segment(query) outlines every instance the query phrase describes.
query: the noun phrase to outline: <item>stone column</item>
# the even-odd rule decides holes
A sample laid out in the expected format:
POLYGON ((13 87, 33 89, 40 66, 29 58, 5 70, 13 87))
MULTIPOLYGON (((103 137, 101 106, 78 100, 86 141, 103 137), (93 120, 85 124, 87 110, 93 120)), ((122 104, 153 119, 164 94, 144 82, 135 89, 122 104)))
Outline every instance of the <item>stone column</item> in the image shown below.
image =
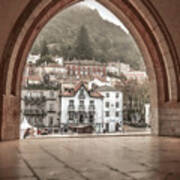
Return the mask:
POLYGON ((152 135, 159 135, 159 118, 158 107, 154 106, 151 105, 150 114, 150 119, 151 129, 152 135))
POLYGON ((12 140, 19 139, 19 135, 20 117, 20 97, 17 97, 12 95, 8 95, 8 96, 5 95, 2 97, 3 101, 1 115, 2 124, 1 131, 1 139, 2 141, 7 140, 12 140))
POLYGON ((159 108, 159 135, 166 136, 180 136, 180 104, 176 103, 167 104, 159 108))

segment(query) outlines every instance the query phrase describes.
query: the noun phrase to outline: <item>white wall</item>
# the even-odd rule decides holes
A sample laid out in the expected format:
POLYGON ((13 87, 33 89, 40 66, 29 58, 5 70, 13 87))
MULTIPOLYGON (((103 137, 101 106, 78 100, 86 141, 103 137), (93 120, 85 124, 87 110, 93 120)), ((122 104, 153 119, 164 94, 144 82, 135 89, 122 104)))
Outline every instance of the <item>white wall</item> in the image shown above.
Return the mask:
MULTIPOLYGON (((95 110, 95 123, 102 123, 103 121, 103 103, 102 99, 98 98, 96 98, 90 97, 88 93, 86 92, 88 91, 84 91, 85 93, 85 99, 82 100, 84 100, 85 110, 87 112, 89 107, 90 101, 93 100, 94 100, 95 110)), ((61 123, 66 123, 64 124, 68 123, 68 110, 69 102, 70 100, 74 100, 75 110, 76 111, 78 111, 79 105, 79 101, 80 101, 78 97, 80 92, 79 90, 76 95, 73 97, 62 97, 61 100, 62 105, 61 112, 61 123)))
POLYGON ((92 89, 92 85, 94 84, 100 87, 101 86, 111 86, 111 83, 109 82, 105 82, 99 80, 99 79, 95 79, 91 81, 88 83, 88 88, 91 89, 92 89))
POLYGON ((150 125, 150 104, 145 104, 145 123, 149 125, 150 125))
POLYGON ((123 113, 122 115, 123 109, 123 96, 122 92, 118 91, 104 91, 100 93, 104 96, 103 104, 104 116, 104 122, 107 123, 112 122, 110 121, 120 122, 118 123, 122 122, 123 118, 123 113), (106 111, 109 111, 110 112, 110 116, 108 117, 106 117, 106 111), (106 107, 106 102, 109 102, 110 104, 110 106, 108 107, 106 107), (116 102, 120 103, 119 104, 119 108, 116 108, 116 102), (119 112, 119 117, 116 117, 116 111, 119 112), (117 99, 116 94, 117 93, 119 93, 119 97, 117 99), (106 97, 106 94, 109 93, 109 97, 106 97))

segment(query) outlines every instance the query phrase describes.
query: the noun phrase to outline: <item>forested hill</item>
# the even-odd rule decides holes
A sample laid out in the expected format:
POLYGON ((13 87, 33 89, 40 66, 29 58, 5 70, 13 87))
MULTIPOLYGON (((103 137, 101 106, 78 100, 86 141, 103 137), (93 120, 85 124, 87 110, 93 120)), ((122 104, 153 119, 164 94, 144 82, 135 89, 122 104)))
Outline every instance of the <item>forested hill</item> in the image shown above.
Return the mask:
POLYGON ((94 55, 93 55, 96 60, 102 61, 106 61, 111 60, 124 62, 129 64, 135 69, 143 69, 143 64, 142 59, 139 51, 135 43, 129 34, 123 31, 120 27, 113 24, 107 21, 103 20, 97 11, 84 6, 76 5, 63 11, 58 14, 53 18, 49 22, 43 29, 36 40, 34 44, 31 53, 39 53, 41 45, 44 40, 47 42, 49 49, 50 53, 54 55, 64 56, 68 60, 68 55, 74 48, 77 37, 81 27, 84 26, 87 30, 89 38, 94 55))

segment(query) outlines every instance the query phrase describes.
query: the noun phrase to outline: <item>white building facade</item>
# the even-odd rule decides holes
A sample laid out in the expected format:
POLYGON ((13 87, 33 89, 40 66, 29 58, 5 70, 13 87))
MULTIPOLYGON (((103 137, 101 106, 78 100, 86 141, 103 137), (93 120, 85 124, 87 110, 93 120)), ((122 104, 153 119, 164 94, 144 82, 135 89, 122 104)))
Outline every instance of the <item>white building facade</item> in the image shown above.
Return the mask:
POLYGON ((106 86, 102 86, 97 89, 98 92, 102 94, 104 98, 103 99, 103 114, 104 124, 104 128, 106 132, 114 132, 119 131, 123 124, 123 95, 121 91, 116 89, 117 88, 106 86))
POLYGON ((23 89, 21 93, 21 102, 22 118, 24 118, 25 117, 31 125, 42 127, 40 126, 49 127, 55 127, 59 126, 59 111, 60 113, 59 106, 59 97, 58 99, 59 94, 59 90, 43 90, 45 89, 39 90, 41 89, 35 90, 23 89))
POLYGON ((103 130, 103 96, 100 94, 96 92, 92 92, 87 89, 83 83, 80 83, 75 87, 73 92, 67 92, 63 93, 60 95, 61 109, 61 125, 64 126, 68 127, 70 125, 89 125, 93 126, 95 132, 102 132, 103 130))

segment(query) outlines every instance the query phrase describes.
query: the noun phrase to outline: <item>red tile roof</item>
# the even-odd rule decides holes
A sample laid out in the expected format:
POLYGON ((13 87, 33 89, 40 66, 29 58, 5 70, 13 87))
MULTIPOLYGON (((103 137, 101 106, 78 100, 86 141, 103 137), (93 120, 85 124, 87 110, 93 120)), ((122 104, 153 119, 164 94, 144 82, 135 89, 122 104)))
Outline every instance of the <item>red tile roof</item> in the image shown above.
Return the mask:
POLYGON ((33 76, 28 76, 27 79, 31 81, 41 81, 41 77, 37 75, 31 75, 33 76))
POLYGON ((90 92, 91 97, 101 98, 105 97, 99 93, 99 92, 90 92))
POLYGON ((49 63, 46 67, 45 65, 46 69, 48 67, 56 67, 57 68, 58 67, 59 68, 64 66, 54 63, 49 63))
POLYGON ((83 81, 80 81, 75 87, 74 89, 75 93, 76 94, 79 89, 83 86, 84 86, 84 87, 88 92, 88 90, 83 81))
POLYGON ((97 92, 93 91, 89 91, 87 87, 86 87, 84 82, 82 81, 81 81, 75 86, 74 91, 70 92, 66 91, 61 94, 60 95, 60 96, 65 97, 72 97, 76 95, 76 94, 82 86, 83 86, 88 93, 90 97, 99 98, 103 98, 103 97, 100 93, 96 91, 97 92))

